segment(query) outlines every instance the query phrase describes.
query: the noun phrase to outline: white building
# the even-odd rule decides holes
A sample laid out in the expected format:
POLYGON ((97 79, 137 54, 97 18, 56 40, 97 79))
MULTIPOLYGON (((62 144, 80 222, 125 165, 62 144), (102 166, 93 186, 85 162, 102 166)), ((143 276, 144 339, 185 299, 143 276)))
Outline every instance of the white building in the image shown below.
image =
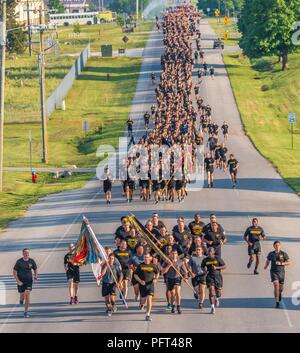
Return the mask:
POLYGON ((88 11, 89 8, 89 4, 87 0, 61 0, 62 3, 65 8, 65 12, 68 13, 82 13, 88 11))
MULTIPOLYGON (((38 24, 39 22, 39 11, 40 7, 44 8, 44 4, 43 0, 17 0, 16 12, 17 16, 17 22, 22 25, 27 25, 27 8, 29 8, 29 13, 30 23, 33 24, 38 24)), ((44 12, 43 10, 42 15, 44 18, 44 12)))

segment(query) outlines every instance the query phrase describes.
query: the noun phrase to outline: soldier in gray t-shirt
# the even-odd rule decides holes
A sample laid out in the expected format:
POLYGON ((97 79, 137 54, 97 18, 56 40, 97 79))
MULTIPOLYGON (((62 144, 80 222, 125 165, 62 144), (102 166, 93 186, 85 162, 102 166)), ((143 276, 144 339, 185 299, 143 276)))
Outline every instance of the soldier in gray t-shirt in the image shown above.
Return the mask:
POLYGON ((181 314, 180 301, 181 303, 181 284, 182 276, 187 277, 188 272, 184 262, 179 259, 177 251, 173 249, 171 253, 171 263, 165 263, 163 266, 163 272, 166 276, 167 289, 170 294, 171 298, 171 303, 172 307, 171 312, 175 314, 175 302, 176 300, 178 314, 181 314), (174 266, 176 269, 175 271, 174 266))
POLYGON ((188 270, 191 275, 192 279, 192 284, 195 290, 195 294, 194 295, 196 299, 199 299, 199 308, 202 309, 205 298, 206 280, 206 274, 205 270, 201 267, 203 261, 205 257, 203 253, 203 249, 201 246, 197 246, 199 247, 196 247, 196 255, 191 257, 188 263, 188 270))
POLYGON ((119 286, 121 285, 123 277, 121 265, 115 261, 115 257, 114 253, 111 253, 108 258, 107 262, 103 265, 101 273, 102 279, 102 296, 105 297, 105 301, 107 309, 107 316, 111 316, 116 309, 115 305, 116 297, 116 285, 115 281, 117 281, 119 286))

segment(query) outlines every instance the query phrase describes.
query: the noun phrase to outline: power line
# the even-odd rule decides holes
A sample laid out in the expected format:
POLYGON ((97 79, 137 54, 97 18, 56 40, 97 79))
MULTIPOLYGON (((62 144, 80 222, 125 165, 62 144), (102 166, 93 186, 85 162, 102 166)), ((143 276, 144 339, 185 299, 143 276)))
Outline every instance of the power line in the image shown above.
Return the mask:
POLYGON ((4 154, 3 150, 4 146, 4 97, 5 75, 5 60, 6 38, 6 0, 2 0, 1 12, 0 31, 0 67, 1 65, 0 74, 0 192, 4 191, 3 190, 3 162, 4 154))

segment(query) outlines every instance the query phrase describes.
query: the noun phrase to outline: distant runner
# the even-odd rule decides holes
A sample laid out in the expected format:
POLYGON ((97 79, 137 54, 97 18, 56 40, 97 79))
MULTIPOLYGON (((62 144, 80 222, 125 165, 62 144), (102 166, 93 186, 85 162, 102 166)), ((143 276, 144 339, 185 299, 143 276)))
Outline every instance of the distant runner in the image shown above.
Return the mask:
POLYGON ((231 177, 232 183, 232 187, 235 188, 237 183, 237 174, 239 166, 239 163, 235 158, 233 154, 230 154, 230 157, 227 162, 227 167, 229 167, 229 172, 231 177))
POLYGON ((285 267, 291 264, 290 262, 288 254, 281 250, 281 245, 280 241, 275 241, 273 245, 275 250, 268 254, 266 263, 264 269, 266 270, 271 262, 271 267, 270 272, 271 278, 274 288, 274 295, 276 303, 276 308, 280 308, 280 303, 282 300, 282 295, 284 287, 285 277, 285 267))
POLYGON ((224 270, 226 267, 225 263, 222 258, 216 257, 214 248, 212 246, 208 252, 208 257, 205 258, 202 263, 202 268, 207 270, 206 284, 209 290, 209 297, 211 305, 211 314, 215 314, 215 304, 218 308, 220 304, 221 292, 223 285, 223 279, 221 274, 221 270, 224 270))
POLYGON ((24 305, 24 317, 29 318, 30 316, 28 312, 29 310, 30 298, 30 294, 32 290, 33 282, 33 272, 34 274, 34 279, 37 280, 37 267, 36 263, 30 256, 29 249, 26 248, 22 250, 23 257, 18 260, 17 261, 13 269, 13 275, 16 280, 18 288, 18 291, 20 295, 20 305, 24 305))
POLYGON ((145 319, 147 321, 152 321, 151 315, 152 305, 152 298, 154 295, 154 286, 159 276, 159 271, 157 265, 152 263, 152 258, 150 254, 145 254, 145 259, 144 263, 143 263, 138 266, 134 276, 136 280, 139 284, 140 294, 141 299, 140 300, 140 309, 143 310, 146 302, 147 307, 147 311, 145 319))
POLYGON ((244 236, 244 240, 246 241, 248 245, 248 249, 249 261, 247 265, 248 270, 251 266, 255 255, 255 265, 254 274, 257 275, 259 274, 258 270, 259 264, 259 259, 261 252, 261 247, 260 242, 261 240, 265 240, 266 236, 264 231, 262 227, 258 226, 258 219, 253 217, 252 222, 252 226, 248 227, 245 232, 244 236))
POLYGON ((72 242, 69 246, 69 252, 65 255, 64 260, 64 266, 69 286, 70 301, 69 303, 70 305, 74 304, 78 304, 78 295, 80 279, 80 270, 79 266, 75 265, 70 262, 70 259, 74 256, 75 246, 72 242))

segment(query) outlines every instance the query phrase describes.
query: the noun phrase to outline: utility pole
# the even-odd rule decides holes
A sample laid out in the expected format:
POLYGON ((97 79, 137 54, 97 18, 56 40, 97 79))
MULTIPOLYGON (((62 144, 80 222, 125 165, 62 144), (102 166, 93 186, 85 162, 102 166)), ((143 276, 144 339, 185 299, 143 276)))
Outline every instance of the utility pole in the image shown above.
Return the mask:
POLYGON ((29 4, 29 0, 27 0, 27 18, 28 34, 29 50, 29 55, 32 56, 32 42, 31 35, 30 18, 30 13, 29 4))
POLYGON ((42 162, 46 164, 48 163, 48 140, 47 127, 46 104, 45 79, 45 45, 44 32, 45 28, 43 28, 44 22, 43 12, 43 8, 41 5, 39 10, 40 28, 40 43, 39 64, 39 68, 40 90, 41 116, 42 124, 42 146, 43 150, 42 155, 42 162))
POLYGON ((136 22, 138 25, 139 11, 139 0, 136 0, 136 22))
POLYGON ((3 151, 4 145, 4 99, 5 77, 5 60, 6 38, 6 0, 2 0, 2 4, 1 8, 2 10, 0 24, 0 52, 1 50, 0 57, 0 68, 1 66, 0 75, 0 192, 4 191, 3 190, 3 161, 4 155, 3 151))

